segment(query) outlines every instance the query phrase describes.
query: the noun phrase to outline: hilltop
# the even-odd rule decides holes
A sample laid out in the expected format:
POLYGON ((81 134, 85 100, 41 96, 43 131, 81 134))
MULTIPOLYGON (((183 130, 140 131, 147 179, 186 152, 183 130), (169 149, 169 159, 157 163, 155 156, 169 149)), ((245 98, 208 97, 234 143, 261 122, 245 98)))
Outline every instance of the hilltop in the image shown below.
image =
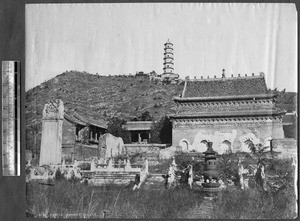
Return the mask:
POLYGON ((156 120, 167 114, 173 113, 175 104, 171 98, 182 93, 183 84, 177 85, 173 84, 165 85, 158 84, 154 81, 150 81, 147 76, 124 75, 118 76, 107 76, 95 75, 84 72, 70 71, 61 74, 29 90, 26 94, 26 102, 25 106, 26 120, 26 125, 33 125, 41 122, 43 106, 50 100, 57 98, 63 100, 66 113, 76 113, 96 119, 108 120, 111 117, 117 117, 129 120, 136 116, 140 116, 143 112, 148 111, 156 120))
MULTIPOLYGON (((57 98, 63 100, 66 113, 71 113, 76 112, 84 116, 96 119, 108 120, 111 117, 117 117, 129 120, 147 111, 157 120, 165 115, 174 113, 175 104, 171 98, 180 95, 183 89, 183 84, 178 85, 174 84, 163 85, 153 81, 149 81, 148 76, 138 75, 102 76, 90 74, 86 72, 71 71, 67 71, 33 88, 26 92, 25 112, 26 116, 26 125, 33 125, 41 122, 43 106, 50 100, 57 98)), ((276 106, 289 112, 297 110, 297 93, 273 90, 269 90, 270 93, 277 93, 276 106)))

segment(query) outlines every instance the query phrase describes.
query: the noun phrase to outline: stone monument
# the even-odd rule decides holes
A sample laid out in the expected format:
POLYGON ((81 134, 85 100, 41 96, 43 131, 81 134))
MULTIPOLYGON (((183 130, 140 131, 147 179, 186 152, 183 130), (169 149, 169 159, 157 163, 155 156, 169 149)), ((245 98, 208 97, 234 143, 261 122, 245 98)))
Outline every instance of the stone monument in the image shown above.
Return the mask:
POLYGON ((61 160, 62 138, 62 127, 64 115, 64 108, 62 100, 54 100, 46 104, 43 110, 42 127, 41 147, 40 152, 40 160, 39 165, 61 164, 61 160))

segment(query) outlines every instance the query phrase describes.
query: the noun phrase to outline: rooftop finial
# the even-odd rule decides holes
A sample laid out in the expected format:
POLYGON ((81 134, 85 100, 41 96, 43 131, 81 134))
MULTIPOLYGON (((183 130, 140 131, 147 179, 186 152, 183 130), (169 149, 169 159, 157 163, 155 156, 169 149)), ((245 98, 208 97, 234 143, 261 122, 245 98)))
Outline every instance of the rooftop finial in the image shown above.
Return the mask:
POLYGON ((222 78, 225 78, 225 69, 223 67, 222 72, 222 78))

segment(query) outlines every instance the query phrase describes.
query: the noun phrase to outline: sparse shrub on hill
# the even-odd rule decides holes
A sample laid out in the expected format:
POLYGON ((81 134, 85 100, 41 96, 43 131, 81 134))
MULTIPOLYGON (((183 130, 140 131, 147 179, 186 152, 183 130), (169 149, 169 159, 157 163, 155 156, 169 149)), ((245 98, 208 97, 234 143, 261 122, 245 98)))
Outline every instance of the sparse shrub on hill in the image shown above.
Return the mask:
POLYGON ((149 111, 145 111, 145 113, 144 111, 138 119, 140 121, 152 121, 153 117, 151 116, 149 111))
POLYGON ((122 88, 121 87, 120 92, 126 92, 126 88, 122 88))
POLYGON ((162 107, 162 103, 155 103, 153 107, 156 108, 162 107))
POLYGON ((158 94, 154 96, 153 99, 156 100, 161 100, 162 99, 162 95, 160 94, 158 94))
POLYGON ((143 112, 140 116, 136 116, 131 118, 130 121, 152 121, 153 119, 153 115, 152 117, 149 111, 147 111, 143 112))

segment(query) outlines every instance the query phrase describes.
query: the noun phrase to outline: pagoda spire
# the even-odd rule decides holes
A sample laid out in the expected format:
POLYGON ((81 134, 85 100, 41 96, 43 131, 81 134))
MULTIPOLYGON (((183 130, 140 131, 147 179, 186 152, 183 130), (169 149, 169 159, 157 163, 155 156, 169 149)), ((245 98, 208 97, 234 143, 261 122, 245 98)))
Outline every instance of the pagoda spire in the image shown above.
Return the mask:
POLYGON ((164 45, 164 61, 163 65, 164 65, 163 71, 164 69, 164 74, 170 74, 174 73, 174 66, 173 59, 174 61, 173 52, 173 45, 170 41, 169 38, 166 43, 164 45))

